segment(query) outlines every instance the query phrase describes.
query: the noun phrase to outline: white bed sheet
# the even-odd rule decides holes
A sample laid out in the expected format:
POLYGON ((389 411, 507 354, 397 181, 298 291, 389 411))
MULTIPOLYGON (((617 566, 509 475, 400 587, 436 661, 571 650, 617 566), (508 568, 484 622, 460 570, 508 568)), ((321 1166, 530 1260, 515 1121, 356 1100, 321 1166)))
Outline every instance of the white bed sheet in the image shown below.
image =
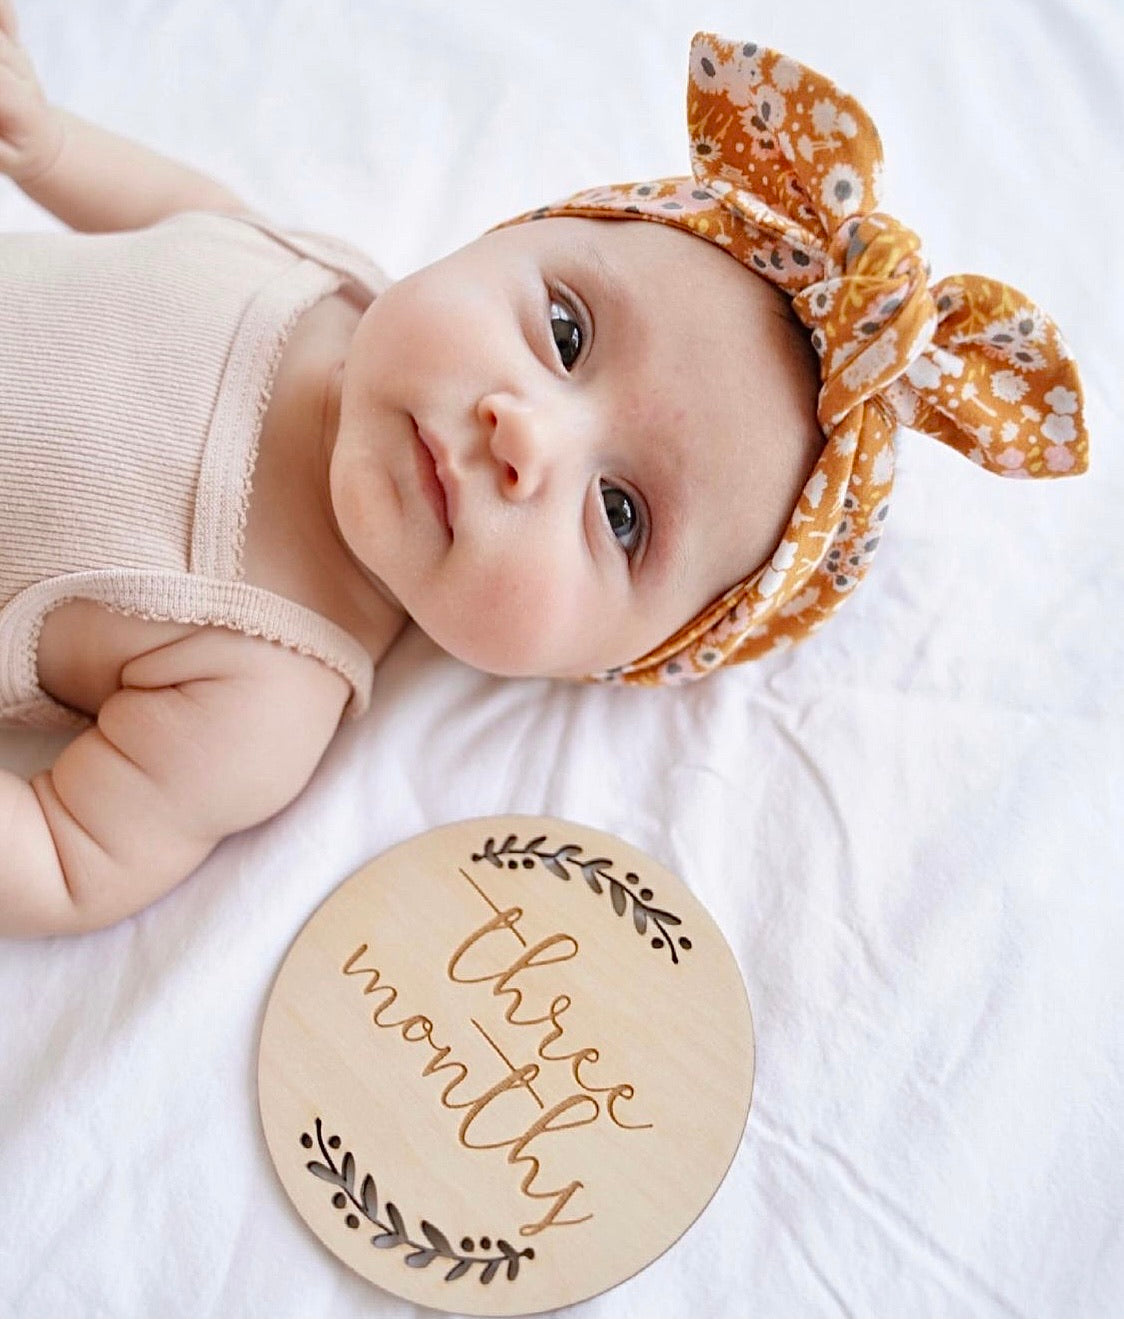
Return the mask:
MULTIPOLYGON (((0 1315, 39 1316, 402 1316, 416 1312, 338 1265, 296 1218, 272 1172, 256 1118, 255 1055, 261 1012, 275 967, 308 913, 364 860, 410 835, 455 818, 515 811, 553 814, 617 832, 684 876, 730 939, 748 983, 758 1034, 757 1092, 740 1153, 710 1207, 676 1246, 637 1277, 574 1311, 588 1317, 1089 1316, 1124 1315, 1122 1049, 1124 694, 1121 419, 1124 20, 1117 0, 945 0, 940 5, 806 0, 793 7, 712 0, 574 0, 564 5, 308 0, 21 0, 22 25, 51 95, 73 109, 215 172, 268 214, 356 241, 396 275, 438 256, 507 214, 590 183, 687 170, 683 93, 688 37, 700 27, 785 48, 861 96, 880 124, 888 162, 887 206, 922 233, 936 274, 979 269, 1029 290, 1059 319, 1083 368, 1093 445, 1090 475, 1044 488, 996 481, 922 437, 904 436, 890 532, 868 580, 837 619, 808 645, 686 690, 650 693, 497 681, 463 669, 411 632, 383 664, 371 714, 343 732, 305 793, 275 820, 226 842, 189 883, 140 917, 86 939, 0 946, 0 1315)), ((57 738, 2 732, 0 763, 27 772, 50 761, 57 738)), ((53 224, 10 187, 0 187, 0 228, 53 224)))

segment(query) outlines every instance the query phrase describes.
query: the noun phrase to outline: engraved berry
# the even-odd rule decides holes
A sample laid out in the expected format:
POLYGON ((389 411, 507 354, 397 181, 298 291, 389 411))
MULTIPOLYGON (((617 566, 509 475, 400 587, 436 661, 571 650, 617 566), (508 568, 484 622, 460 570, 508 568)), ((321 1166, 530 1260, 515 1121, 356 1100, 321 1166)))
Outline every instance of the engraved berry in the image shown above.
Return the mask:
POLYGON ((341 1192, 337 1192, 332 1198, 333 1205, 337 1208, 343 1208, 347 1202, 346 1196, 341 1192))
POLYGON ((301 1134, 300 1141, 301 1145, 305 1148, 311 1148, 313 1143, 312 1138, 307 1132, 301 1134))
POLYGON ((473 1252, 475 1248, 474 1243, 472 1238, 466 1236, 466 1237, 461 1240, 460 1245, 462 1250, 467 1253, 473 1252))

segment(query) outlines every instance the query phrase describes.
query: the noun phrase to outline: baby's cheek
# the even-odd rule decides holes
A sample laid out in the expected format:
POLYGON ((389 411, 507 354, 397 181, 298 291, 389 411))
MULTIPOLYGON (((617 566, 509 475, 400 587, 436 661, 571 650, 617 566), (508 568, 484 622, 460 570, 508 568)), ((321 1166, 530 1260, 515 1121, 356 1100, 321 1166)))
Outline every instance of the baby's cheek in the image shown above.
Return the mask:
POLYGON ((451 604, 444 620, 436 620, 431 635, 442 647, 473 667, 507 676, 547 676, 570 668, 582 635, 579 604, 573 593, 552 582, 519 572, 492 571, 471 590, 463 591, 451 604))

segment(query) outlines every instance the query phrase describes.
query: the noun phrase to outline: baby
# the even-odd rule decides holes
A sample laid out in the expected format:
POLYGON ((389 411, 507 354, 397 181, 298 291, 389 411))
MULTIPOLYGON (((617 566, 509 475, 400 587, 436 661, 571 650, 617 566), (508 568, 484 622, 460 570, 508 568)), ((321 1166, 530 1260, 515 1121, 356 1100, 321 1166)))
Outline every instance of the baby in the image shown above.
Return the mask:
POLYGON ((85 730, 31 783, 0 771, 0 934, 24 936, 94 929, 141 909, 194 870, 222 838, 280 811, 306 784, 342 719, 367 708, 375 666, 409 617, 450 654, 491 673, 656 683, 680 682, 806 637, 842 602, 865 571, 879 539, 893 473, 893 433, 901 422, 930 433, 993 471, 1028 477, 1080 472, 1087 462, 1078 378, 1055 326, 1020 293, 969 275, 929 286, 916 235, 875 209, 882 155, 863 109, 827 80, 777 53, 700 34, 692 43, 688 111, 694 177, 596 189, 520 217, 395 285, 349 246, 273 226, 216 183, 48 105, 18 37, 11 0, 0 0, 0 169, 76 233, 0 237, 0 719, 78 724, 85 730))

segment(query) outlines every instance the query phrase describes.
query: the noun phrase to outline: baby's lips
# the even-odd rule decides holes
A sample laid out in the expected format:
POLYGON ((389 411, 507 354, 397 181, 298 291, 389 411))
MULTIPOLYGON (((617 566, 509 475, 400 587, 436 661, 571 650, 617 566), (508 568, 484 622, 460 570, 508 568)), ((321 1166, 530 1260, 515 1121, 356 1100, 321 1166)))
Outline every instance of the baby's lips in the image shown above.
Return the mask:
POLYGON ((459 500, 459 484, 449 460, 447 447, 435 436, 415 422, 415 428, 420 442, 428 454, 432 463, 437 482, 442 494, 444 507, 443 513, 446 526, 452 536, 456 525, 459 500))

